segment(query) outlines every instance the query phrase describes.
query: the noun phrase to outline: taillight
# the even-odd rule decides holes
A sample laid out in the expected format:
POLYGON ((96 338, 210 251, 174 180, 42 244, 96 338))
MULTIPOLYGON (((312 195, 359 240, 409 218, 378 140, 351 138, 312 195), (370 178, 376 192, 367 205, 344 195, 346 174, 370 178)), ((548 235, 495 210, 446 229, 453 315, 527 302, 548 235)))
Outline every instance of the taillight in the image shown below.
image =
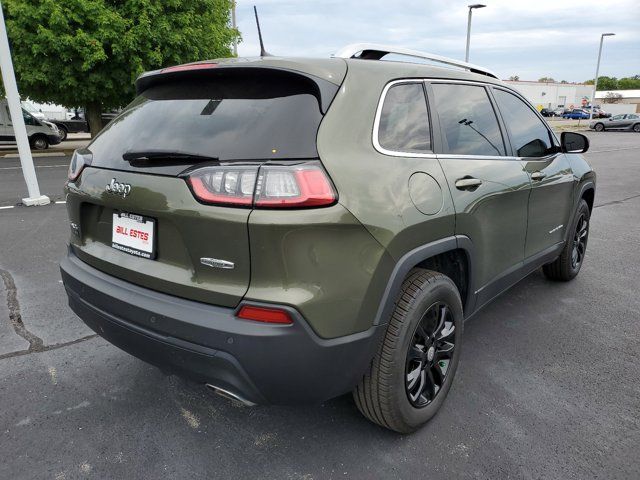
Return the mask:
POLYGON ((189 174, 187 180, 196 198, 201 201, 206 203, 236 206, 252 206, 258 166, 237 167, 213 166, 199 169, 189 174))
POLYGON ((290 315, 286 310, 278 308, 262 307, 250 305, 245 305, 241 307, 236 316, 242 319, 256 321, 265 323, 282 324, 292 324, 293 322, 290 315))
POLYGON ((74 181, 78 179, 83 170, 85 166, 90 165, 92 160, 92 153, 83 153, 79 151, 75 151, 71 159, 68 171, 68 177, 69 181, 74 181))
POLYGON ((336 202, 337 196, 329 179, 319 162, 309 162, 295 165, 230 166, 211 166, 202 168, 189 173, 187 180, 196 198, 201 202, 213 204, 262 208, 298 208, 328 206, 336 202))

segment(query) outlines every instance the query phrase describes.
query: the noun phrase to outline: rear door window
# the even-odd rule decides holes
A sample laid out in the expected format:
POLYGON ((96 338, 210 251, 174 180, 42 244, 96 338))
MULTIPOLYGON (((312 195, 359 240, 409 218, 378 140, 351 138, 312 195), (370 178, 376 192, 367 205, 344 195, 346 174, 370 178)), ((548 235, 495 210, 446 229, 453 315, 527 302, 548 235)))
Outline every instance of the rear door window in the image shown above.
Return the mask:
POLYGON ((549 131, 543 122, 525 102, 512 93, 499 89, 494 89, 494 95, 508 132, 516 157, 541 157, 552 154, 556 150, 549 131))
POLYGON ((385 97, 379 120, 378 141, 382 148, 393 152, 422 153, 431 151, 431 146, 429 122, 426 97, 422 83, 403 83, 394 85, 389 88, 385 97))
POLYGON ((432 87, 435 99, 435 106, 440 122, 440 127, 443 143, 443 154, 491 156, 504 156, 506 151, 496 115, 484 86, 475 86, 477 85, 433 83, 432 87))

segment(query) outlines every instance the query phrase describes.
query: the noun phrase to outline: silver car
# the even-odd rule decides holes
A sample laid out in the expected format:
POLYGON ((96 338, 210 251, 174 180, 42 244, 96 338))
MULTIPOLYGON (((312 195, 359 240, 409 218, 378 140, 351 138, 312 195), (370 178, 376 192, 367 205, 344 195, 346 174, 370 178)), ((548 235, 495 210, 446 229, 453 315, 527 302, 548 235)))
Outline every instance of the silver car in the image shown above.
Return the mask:
POLYGON ((613 130, 625 130, 629 131, 640 132, 640 114, 620 114, 604 119, 600 119, 593 121, 589 124, 589 128, 596 131, 613 130))

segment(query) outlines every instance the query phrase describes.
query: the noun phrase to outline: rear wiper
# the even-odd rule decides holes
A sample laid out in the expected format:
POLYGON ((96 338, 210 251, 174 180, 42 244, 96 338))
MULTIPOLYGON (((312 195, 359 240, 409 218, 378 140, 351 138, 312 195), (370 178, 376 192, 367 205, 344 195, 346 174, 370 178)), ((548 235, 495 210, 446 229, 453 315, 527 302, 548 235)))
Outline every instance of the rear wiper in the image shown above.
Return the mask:
POLYGON ((145 163, 159 161, 162 163, 172 162, 170 163, 191 163, 198 162, 215 161, 220 160, 216 157, 215 157, 185 152, 173 151, 150 150, 148 151, 129 151, 124 153, 122 157, 125 161, 132 163, 145 163))

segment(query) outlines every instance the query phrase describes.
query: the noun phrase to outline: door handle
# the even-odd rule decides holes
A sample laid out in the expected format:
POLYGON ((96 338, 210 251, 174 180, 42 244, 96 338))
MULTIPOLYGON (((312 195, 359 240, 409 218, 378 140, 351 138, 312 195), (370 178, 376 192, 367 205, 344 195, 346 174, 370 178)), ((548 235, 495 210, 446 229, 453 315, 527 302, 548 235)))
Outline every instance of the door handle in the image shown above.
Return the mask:
POLYGON ((546 174, 542 172, 538 171, 531 173, 531 179, 537 181, 539 181, 545 178, 546 176, 546 174))
POLYGON ((476 188, 482 184, 482 180, 476 178, 468 177, 463 177, 465 178, 458 179, 455 183, 456 188, 460 190, 470 190, 476 188))

